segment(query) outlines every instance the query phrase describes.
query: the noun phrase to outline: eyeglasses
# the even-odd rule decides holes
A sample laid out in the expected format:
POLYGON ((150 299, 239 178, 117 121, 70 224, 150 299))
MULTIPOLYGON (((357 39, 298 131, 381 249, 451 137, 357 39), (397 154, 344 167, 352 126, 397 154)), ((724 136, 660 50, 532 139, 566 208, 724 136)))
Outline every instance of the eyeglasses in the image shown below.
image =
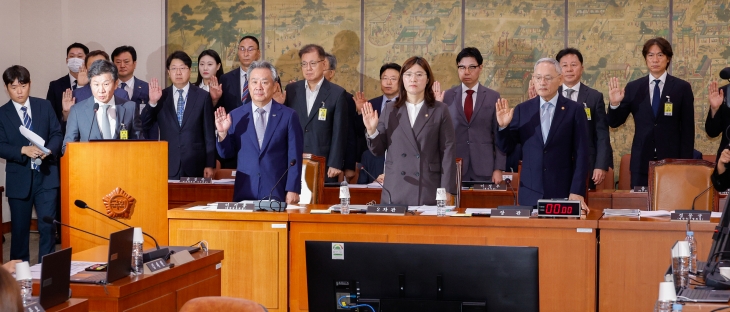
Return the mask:
POLYGON ((253 53, 259 49, 252 47, 248 47, 248 48, 243 46, 239 46, 239 50, 243 52, 253 53))
POLYGON ((469 65, 471 66, 458 65, 458 67, 457 67, 459 71, 464 71, 468 69, 469 72, 476 70, 478 67, 479 66, 469 65))
POLYGON ((306 62, 302 62, 301 65, 302 68, 306 68, 308 65, 313 68, 318 65, 318 63, 322 62, 325 60, 322 60, 318 61, 313 61, 308 63, 306 62))
POLYGON ((169 71, 173 72, 184 71, 189 69, 189 67, 180 67, 178 68, 172 67, 168 69, 170 70, 169 71))
POLYGON ((380 80, 383 81, 389 81, 395 83, 399 80, 398 79, 397 77, 381 77, 380 80))
POLYGON ((427 77, 426 73, 422 72, 413 73, 409 72, 407 72, 403 74, 403 77, 406 79, 412 79, 414 76, 417 80, 421 80, 427 77))
POLYGON ((533 76, 533 79, 537 82, 545 81, 545 82, 549 83, 555 79, 557 77, 547 76, 533 76))

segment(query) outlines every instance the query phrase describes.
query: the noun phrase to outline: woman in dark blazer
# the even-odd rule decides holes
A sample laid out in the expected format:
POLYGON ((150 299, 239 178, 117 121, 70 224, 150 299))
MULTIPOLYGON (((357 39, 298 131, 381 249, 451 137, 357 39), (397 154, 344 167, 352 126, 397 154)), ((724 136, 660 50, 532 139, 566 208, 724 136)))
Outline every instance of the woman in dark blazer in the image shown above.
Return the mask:
POLYGON ((724 192, 730 188, 730 172, 729 168, 727 168, 730 161, 730 149, 726 148, 722 150, 721 155, 718 155, 716 167, 711 177, 712 184, 718 192, 724 192))
MULTIPOLYGON (((400 91, 398 99, 394 105, 389 105, 383 109, 380 119, 370 103, 366 103, 362 112, 369 150, 376 156, 384 155, 387 149, 385 165, 385 187, 392 193, 392 204, 415 205, 436 205, 436 188, 445 188, 448 194, 456 194, 456 167, 454 153, 454 130, 447 106, 443 103, 436 100, 431 86, 435 80, 429 65, 426 60, 420 57, 411 57, 404 63, 400 72, 400 91)), ((381 203, 390 203, 387 191, 381 194, 381 203)))

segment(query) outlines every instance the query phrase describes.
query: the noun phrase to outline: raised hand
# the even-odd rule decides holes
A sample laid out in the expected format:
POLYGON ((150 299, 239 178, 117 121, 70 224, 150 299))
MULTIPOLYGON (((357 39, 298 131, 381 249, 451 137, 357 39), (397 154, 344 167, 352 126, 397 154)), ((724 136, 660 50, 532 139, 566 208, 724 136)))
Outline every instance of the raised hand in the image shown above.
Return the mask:
POLYGON ((212 100, 212 104, 215 106, 222 95, 222 84, 219 84, 216 76, 214 75, 210 78, 209 85, 209 92, 212 100))
POLYGON ((223 140, 227 134, 227 133, 231 126, 232 122, 229 114, 227 114, 224 107, 219 107, 214 113, 215 122, 216 130, 218 133, 219 140, 223 140))
POLYGON ((75 104, 75 98, 73 97, 72 90, 69 88, 65 90, 62 96, 62 106, 63 120, 67 120, 70 112, 71 107, 75 104))
POLYGON ((276 87, 276 92, 274 93, 272 98, 278 103, 282 104, 285 102, 286 98, 286 91, 282 91, 281 86, 277 83, 275 83, 276 87))
POLYGON ((88 84, 89 83, 88 72, 86 67, 82 64, 79 69, 79 71, 77 77, 77 85, 78 87, 82 87, 88 84))
POLYGON ((377 111, 373 109, 371 103, 367 102, 363 105, 362 114, 363 122, 366 128, 369 135, 373 135, 377 129, 378 121, 378 115, 377 111))
POLYGON ((361 91, 357 91, 353 97, 353 98, 356 105, 356 109, 358 114, 361 114, 361 112, 363 108, 364 105, 367 101, 364 96, 364 93, 361 91))
POLYGON ((709 86, 708 94, 709 92, 708 98, 710 105, 711 112, 713 117, 718 110, 722 104, 724 97, 724 93, 722 89, 718 89, 718 85, 716 81, 712 81, 709 86))
POLYGON ((538 95, 532 79, 529 81, 528 94, 529 99, 533 99, 534 98, 538 95))
POLYGON ((619 86, 618 78, 612 77, 609 81, 609 101, 611 106, 618 106, 623 99, 625 94, 625 90, 619 86))
POLYGON ((503 98, 499 98, 496 103, 496 117, 500 128, 507 128, 512 120, 514 112, 514 108, 510 108, 507 100, 503 98))
POLYGON ((152 78, 150 82, 149 83, 149 103, 152 104, 157 104, 162 94, 162 90, 157 79, 158 78, 152 78))
POLYGON ((432 86, 432 89, 434 93, 435 96, 435 100, 438 101, 443 102, 445 92, 441 90, 440 82, 437 81, 436 80, 432 86))

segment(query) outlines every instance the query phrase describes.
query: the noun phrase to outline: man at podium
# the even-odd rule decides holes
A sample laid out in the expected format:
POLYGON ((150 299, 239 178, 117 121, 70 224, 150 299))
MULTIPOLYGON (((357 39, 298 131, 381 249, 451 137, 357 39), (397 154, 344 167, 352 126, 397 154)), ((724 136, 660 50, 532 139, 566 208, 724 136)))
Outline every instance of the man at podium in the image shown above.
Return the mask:
POLYGON ((298 116, 294 110, 272 100, 276 87, 277 71, 271 63, 264 61, 256 61, 249 66, 247 76, 249 80, 248 85, 252 102, 243 105, 233 110, 227 115, 224 107, 219 107, 215 114, 215 122, 218 138, 216 146, 219 153, 223 158, 237 157, 237 171, 235 181, 233 201, 271 198, 291 204, 298 203, 301 186, 303 135, 298 116), (281 178, 281 182, 276 182, 281 178))

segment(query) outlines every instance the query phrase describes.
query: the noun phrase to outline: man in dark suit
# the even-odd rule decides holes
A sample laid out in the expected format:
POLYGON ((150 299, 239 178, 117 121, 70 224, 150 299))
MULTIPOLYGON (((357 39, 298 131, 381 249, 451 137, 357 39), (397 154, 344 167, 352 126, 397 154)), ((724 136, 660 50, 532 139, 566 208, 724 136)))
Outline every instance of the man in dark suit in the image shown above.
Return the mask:
POLYGON ((604 181, 608 168, 613 166, 613 152, 611 147, 603 94, 581 83, 581 79, 583 71, 583 57, 579 50, 572 48, 567 48, 558 52, 555 59, 561 64, 563 81, 559 91, 565 98, 572 100, 583 106, 587 116, 588 136, 589 163, 592 173, 589 170, 589 189, 593 189, 604 181))
MULTIPOLYGON (((66 91, 63 95, 62 101, 63 105, 63 118, 62 125, 66 122, 70 109, 73 104, 78 103, 92 97, 93 95, 91 90, 88 86, 89 82, 88 75, 88 69, 92 64, 98 60, 110 61, 109 55, 105 51, 99 50, 95 50, 88 53, 84 65, 80 71, 82 75, 78 77, 78 87, 71 92, 66 91)), ((128 100, 129 98, 128 93, 123 90, 115 89, 113 96, 128 100)))
POLYGON ((121 46, 113 50, 111 57, 112 61, 116 66, 119 73, 119 79, 118 88, 126 92, 130 100, 136 103, 134 116, 135 130, 135 137, 139 139, 144 139, 150 137, 141 131, 141 122, 139 115, 144 107, 149 101, 149 87, 148 83, 134 76, 134 72, 136 68, 137 53, 133 46, 121 46))
POLYGON ((522 103, 511 109, 505 99, 498 99, 496 116, 500 129, 497 133, 497 145, 504 152, 509 151, 518 143, 522 144, 523 157, 519 191, 519 205, 535 206, 538 199, 553 198, 567 198, 580 201, 585 208, 586 181, 589 165, 587 127, 586 115, 582 106, 562 96, 558 91, 563 79, 560 65, 555 59, 544 58, 537 61, 532 79, 539 96, 522 103))
POLYGON ((227 114, 222 106, 215 113, 215 122, 218 135, 217 148, 219 153, 226 158, 237 157, 237 172, 235 181, 233 201, 267 199, 271 193, 273 199, 293 204, 298 203, 301 189, 302 147, 303 136, 298 116, 294 110, 272 100, 273 95, 276 91, 275 81, 277 74, 273 65, 265 61, 251 63, 248 72, 250 92, 252 103, 244 105, 227 114), (296 160, 295 166, 288 171, 285 178, 277 185, 277 181, 286 172, 291 160, 296 160))
POLYGON ((719 163, 719 159, 724 150, 729 146, 730 140, 728 131, 728 127, 730 127, 730 107, 727 103, 727 99, 725 96, 730 89, 730 84, 720 87, 716 81, 710 83, 708 91, 708 99, 710 106, 706 119, 705 128, 707 135, 713 138, 722 135, 716 156, 716 163, 719 163))
POLYGON ((0 108, 0 157, 6 161, 6 192, 10 209, 12 230, 10 254, 11 259, 29 260, 29 242, 30 226, 33 206, 36 210, 38 230, 40 237, 38 259, 55 250, 55 225, 43 221, 44 217, 55 218, 59 184, 60 184, 57 155, 60 155, 62 140, 63 140, 58 119, 51 104, 46 100, 29 97, 31 81, 29 72, 24 67, 16 65, 4 70, 3 80, 11 100, 0 108), (24 127, 36 134, 45 141, 44 147, 51 152, 46 154, 39 148, 31 144, 19 131, 19 127, 24 127))
MULTIPOLYGON (((380 79, 382 95, 378 97, 366 101, 362 92, 357 92, 355 96, 356 110, 348 114, 357 116, 354 121, 352 128, 356 131, 363 133, 363 138, 366 149, 362 152, 360 162, 370 174, 374 176, 380 183, 384 183, 384 171, 385 155, 375 156, 367 147, 367 142, 364 135, 366 129, 361 116, 361 110, 365 103, 370 103, 375 111, 381 116, 382 110, 388 105, 394 104, 398 97, 399 93, 399 81, 401 66, 395 63, 387 63, 380 67, 380 79)), ((374 181, 369 175, 361 173, 358 178, 357 184, 367 184, 374 181)))
POLYGON ((304 132, 304 152, 325 157, 328 166, 327 177, 328 182, 337 182, 337 177, 342 171, 344 164, 344 154, 348 129, 348 110, 345 89, 324 79, 324 62, 325 52, 321 46, 310 44, 305 46, 298 52, 302 63, 302 72, 305 79, 286 85, 286 98, 285 105, 294 109, 297 113, 304 132))
POLYGON ((65 119, 63 113, 63 108, 62 101, 65 90, 75 90, 78 86, 77 80, 79 72, 89 51, 88 47, 80 43, 74 43, 67 47, 66 61, 69 69, 68 74, 54 81, 50 82, 47 93, 46 100, 50 101, 57 118, 62 126, 62 131, 65 131, 65 119))
POLYGON ((192 61, 186 53, 181 51, 175 51, 166 59, 166 67, 173 85, 162 90, 156 78, 152 80, 149 85, 150 104, 143 110, 141 117, 143 128, 148 130, 156 120, 159 125, 160 139, 168 142, 168 173, 169 179, 178 179, 182 177, 213 177, 215 165, 215 130, 212 101, 209 93, 189 83, 192 61))
POLYGON ((471 47, 467 47, 458 54, 456 60, 459 78, 462 84, 444 92, 443 101, 448 107, 455 131, 455 158, 462 158, 462 180, 467 181, 491 181, 495 183, 502 183, 502 173, 505 169, 506 154, 497 148, 495 144, 495 136, 499 126, 496 121, 495 104, 500 97, 499 93, 483 86, 478 81, 482 68, 483 57, 478 49, 471 47))
POLYGON ((134 117, 135 103, 131 101, 113 96, 114 92, 117 88, 118 76, 116 66, 109 61, 99 60, 92 64, 88 70, 89 84, 93 96, 79 103, 72 106, 67 123, 67 127, 62 150, 65 154, 66 147, 69 142, 87 142, 91 140, 110 139, 120 139, 120 130, 124 129, 131 133, 135 133, 134 117), (98 109, 94 109, 95 104, 99 104, 98 109))
POLYGON ((620 89, 617 77, 610 78, 609 87, 610 108, 608 112, 609 126, 615 128, 623 125, 629 114, 633 115, 635 130, 631 152, 631 186, 648 186, 649 161, 670 158, 692 159, 694 147, 694 97, 691 85, 687 82, 666 73, 673 54, 671 45, 666 39, 659 37, 647 40, 642 50, 650 75, 629 82, 624 89, 620 89))
POLYGON ((220 83, 223 89, 223 93, 217 105, 222 106, 229 112, 238 107, 251 102, 250 91, 249 93, 247 74, 248 68, 251 63, 260 59, 260 48, 258 39, 253 36, 243 36, 239 42, 238 49, 238 56, 240 67, 236 68, 221 76, 220 83))
MULTIPOLYGON (((344 180, 347 181, 355 175, 356 163, 360 162, 362 153, 367 149, 367 145, 364 134, 364 124, 362 124, 362 119, 358 112, 354 97, 351 93, 345 91, 345 98, 348 109, 348 136, 345 150, 344 175, 344 180), (358 129, 356 125, 358 120, 360 125, 362 125, 362 129, 358 129)), ((335 56, 329 53, 325 53, 324 64, 325 69, 323 73, 324 77, 327 81, 332 82, 336 74, 337 60, 335 56)))

